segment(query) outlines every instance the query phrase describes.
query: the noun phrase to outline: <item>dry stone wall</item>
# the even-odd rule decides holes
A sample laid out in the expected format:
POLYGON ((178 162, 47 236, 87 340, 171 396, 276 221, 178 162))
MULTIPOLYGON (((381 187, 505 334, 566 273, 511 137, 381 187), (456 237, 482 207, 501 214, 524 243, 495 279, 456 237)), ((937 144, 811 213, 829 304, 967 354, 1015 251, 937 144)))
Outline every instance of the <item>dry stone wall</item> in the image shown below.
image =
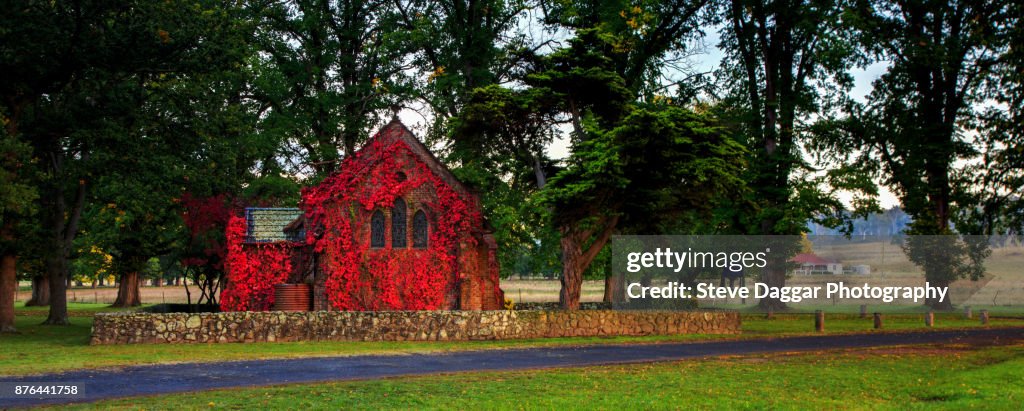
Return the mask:
POLYGON ((560 311, 531 310, 527 311, 412 311, 356 312, 349 311, 281 312, 165 313, 100 313, 95 316, 91 344, 276 342, 281 341, 437 341, 482 340, 593 336, 699 334, 737 334, 741 328, 739 313, 730 312, 615 311, 603 310, 560 311))

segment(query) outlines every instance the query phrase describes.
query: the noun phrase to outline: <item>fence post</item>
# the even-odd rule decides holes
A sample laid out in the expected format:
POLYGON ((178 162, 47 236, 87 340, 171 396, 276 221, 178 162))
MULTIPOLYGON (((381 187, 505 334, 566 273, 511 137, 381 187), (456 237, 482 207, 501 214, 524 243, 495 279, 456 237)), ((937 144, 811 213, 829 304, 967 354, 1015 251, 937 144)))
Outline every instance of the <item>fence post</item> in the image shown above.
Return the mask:
POLYGON ((824 324, 825 318, 823 310, 815 310, 815 332, 824 332, 824 324))
POLYGON ((925 325, 928 327, 933 327, 934 325, 934 312, 930 310, 926 313, 925 318, 925 325))
POLYGON ((883 327, 883 317, 881 313, 875 312, 877 313, 873 313, 874 327, 876 329, 882 329, 883 327))
POLYGON ((984 309, 980 311, 979 319, 980 318, 981 325, 987 325, 989 320, 989 314, 987 309, 984 309))

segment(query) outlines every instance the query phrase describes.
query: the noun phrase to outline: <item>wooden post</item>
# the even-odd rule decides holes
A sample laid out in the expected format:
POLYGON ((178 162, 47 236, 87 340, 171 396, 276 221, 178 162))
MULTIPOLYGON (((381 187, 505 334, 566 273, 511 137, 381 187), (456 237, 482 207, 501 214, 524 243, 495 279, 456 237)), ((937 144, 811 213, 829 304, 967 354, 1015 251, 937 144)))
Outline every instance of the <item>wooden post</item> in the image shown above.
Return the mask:
POLYGON ((970 319, 973 317, 972 308, 969 306, 965 306, 964 310, 964 314, 963 314, 965 319, 970 319))
POLYGON ((824 318, 825 318, 823 310, 815 310, 815 332, 824 332, 824 318))
POLYGON ((866 304, 862 304, 861 306, 860 304, 860 318, 867 318, 867 306, 866 304))
POLYGON ((981 325, 987 325, 988 323, 989 317, 988 310, 984 309, 980 311, 979 319, 980 318, 981 325))
POLYGON ((883 317, 881 313, 875 312, 877 313, 873 313, 874 324, 874 328, 877 329, 882 329, 883 327, 883 317))
POLYGON ((925 316, 925 325, 928 327, 933 327, 934 325, 934 312, 932 311, 928 311, 925 316))

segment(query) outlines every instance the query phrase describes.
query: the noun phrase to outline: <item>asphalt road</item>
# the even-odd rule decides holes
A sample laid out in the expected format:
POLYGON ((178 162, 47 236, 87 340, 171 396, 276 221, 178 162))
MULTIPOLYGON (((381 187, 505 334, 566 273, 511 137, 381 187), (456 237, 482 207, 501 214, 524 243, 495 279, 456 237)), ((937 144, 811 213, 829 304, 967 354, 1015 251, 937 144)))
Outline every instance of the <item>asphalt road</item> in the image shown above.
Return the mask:
POLYGON ((512 370, 668 361, 723 355, 735 355, 920 344, 937 344, 967 342, 993 343, 1003 341, 1024 340, 1024 328, 1008 328, 943 331, 797 337, 724 341, 588 346, 469 351, 431 354, 358 356, 136 366, 116 369, 84 370, 34 376, 0 377, 0 388, 14 383, 77 384, 83 392, 75 398, 17 398, 0 393, 0 408, 85 402, 122 397, 186 392, 224 388, 249 387, 295 383, 367 379, 400 376, 477 371, 512 370))

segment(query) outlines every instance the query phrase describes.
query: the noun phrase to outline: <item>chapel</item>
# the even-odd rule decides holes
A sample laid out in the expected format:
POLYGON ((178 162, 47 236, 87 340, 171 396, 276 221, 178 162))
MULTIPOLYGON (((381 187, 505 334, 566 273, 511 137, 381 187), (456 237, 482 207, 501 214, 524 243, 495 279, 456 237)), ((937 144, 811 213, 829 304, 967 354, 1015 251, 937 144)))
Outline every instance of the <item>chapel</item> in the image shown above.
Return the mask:
MULTIPOLYGON (((312 310, 495 310, 503 308, 504 296, 500 287, 495 238, 484 217, 478 196, 458 180, 452 172, 396 118, 382 128, 357 151, 343 160, 336 171, 318 185, 304 189, 298 209, 247 209, 244 242, 231 248, 253 256, 270 246, 289 254, 277 265, 279 273, 269 269, 266 274, 249 274, 273 276, 262 283, 309 284, 312 310)), ((227 292, 240 275, 233 275, 229 266, 227 292)), ((273 300, 272 295, 256 297, 273 300)))

